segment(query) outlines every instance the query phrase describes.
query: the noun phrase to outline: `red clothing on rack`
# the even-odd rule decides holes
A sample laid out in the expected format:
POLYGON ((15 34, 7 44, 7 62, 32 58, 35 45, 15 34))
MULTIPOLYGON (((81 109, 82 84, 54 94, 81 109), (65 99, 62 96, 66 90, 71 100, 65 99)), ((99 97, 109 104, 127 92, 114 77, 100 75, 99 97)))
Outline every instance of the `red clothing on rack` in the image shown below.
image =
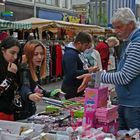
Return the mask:
POLYGON ((4 33, 3 31, 0 35, 0 41, 2 41, 6 38, 8 37, 8 33, 4 31, 4 33))
POLYGON ((56 77, 61 76, 62 76, 62 49, 60 45, 58 45, 60 44, 56 45, 56 77))
POLYGON ((107 43, 103 42, 99 42, 96 47, 96 50, 100 53, 101 59, 103 70, 107 70, 108 66, 109 56, 110 52, 109 54, 109 47, 107 43))

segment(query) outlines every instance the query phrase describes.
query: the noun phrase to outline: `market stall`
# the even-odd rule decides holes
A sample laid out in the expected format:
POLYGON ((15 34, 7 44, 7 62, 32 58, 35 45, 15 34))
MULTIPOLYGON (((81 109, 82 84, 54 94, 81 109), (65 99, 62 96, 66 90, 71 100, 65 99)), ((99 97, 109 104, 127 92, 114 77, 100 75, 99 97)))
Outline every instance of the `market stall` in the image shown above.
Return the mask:
POLYGON ((14 30, 19 29, 31 29, 32 28, 32 24, 29 22, 19 22, 21 23, 11 21, 5 20, 0 19, 0 30, 14 29, 12 30, 16 29, 14 30))
MULTIPOLYGON (((0 41, 1 41, 9 35, 9 34, 14 36, 14 37, 18 38, 18 33, 19 31, 28 30, 32 29, 32 24, 29 22, 23 22, 17 23, 13 21, 11 21, 0 19, 0 41)), ((20 39, 23 39, 23 35, 22 33, 21 37, 22 36, 20 39)))
POLYGON ((72 30, 76 32, 82 31, 86 31, 92 34, 94 34, 103 33, 105 30, 105 28, 95 25, 80 24, 68 22, 62 21, 53 20, 49 20, 37 18, 30 18, 28 19, 23 20, 15 22, 18 23, 23 23, 30 22, 32 25, 32 29, 34 29, 38 28, 39 30, 39 38, 42 39, 42 35, 41 37, 43 31, 48 30, 53 30, 58 31, 59 28, 62 28, 68 30, 72 30))

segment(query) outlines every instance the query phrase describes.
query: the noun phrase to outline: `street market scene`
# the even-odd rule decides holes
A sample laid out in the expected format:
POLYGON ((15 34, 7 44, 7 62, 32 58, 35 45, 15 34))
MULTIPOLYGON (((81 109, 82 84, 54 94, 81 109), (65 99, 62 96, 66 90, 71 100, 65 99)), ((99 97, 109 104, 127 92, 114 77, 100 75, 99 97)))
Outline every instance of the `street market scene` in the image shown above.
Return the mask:
POLYGON ((140 47, 140 0, 0 0, 0 93, 0 140, 140 140, 140 47))

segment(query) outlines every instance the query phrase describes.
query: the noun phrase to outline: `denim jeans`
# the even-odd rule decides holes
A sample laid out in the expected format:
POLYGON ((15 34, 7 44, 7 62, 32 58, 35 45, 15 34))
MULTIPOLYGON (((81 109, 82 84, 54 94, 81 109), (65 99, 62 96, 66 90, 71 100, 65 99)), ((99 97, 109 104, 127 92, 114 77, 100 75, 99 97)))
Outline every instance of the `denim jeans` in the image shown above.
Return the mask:
POLYGON ((129 130, 131 127, 131 129, 138 128, 140 131, 140 107, 128 107, 119 105, 118 111, 119 115, 119 130, 129 130))

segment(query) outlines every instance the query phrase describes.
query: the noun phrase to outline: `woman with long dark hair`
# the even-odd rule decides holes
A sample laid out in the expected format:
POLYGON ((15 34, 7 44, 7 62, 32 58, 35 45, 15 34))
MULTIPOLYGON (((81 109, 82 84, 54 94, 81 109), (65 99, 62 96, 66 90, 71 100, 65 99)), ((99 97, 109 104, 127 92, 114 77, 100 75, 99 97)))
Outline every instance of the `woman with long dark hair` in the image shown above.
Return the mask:
POLYGON ((19 71, 20 55, 20 44, 16 38, 12 37, 7 37, 6 39, 1 42, 0 47, 0 120, 7 120, 11 121, 14 120, 13 112, 14 108, 13 102, 15 94, 15 89, 16 91, 18 87, 18 83, 20 83, 19 74, 18 69, 19 71))

